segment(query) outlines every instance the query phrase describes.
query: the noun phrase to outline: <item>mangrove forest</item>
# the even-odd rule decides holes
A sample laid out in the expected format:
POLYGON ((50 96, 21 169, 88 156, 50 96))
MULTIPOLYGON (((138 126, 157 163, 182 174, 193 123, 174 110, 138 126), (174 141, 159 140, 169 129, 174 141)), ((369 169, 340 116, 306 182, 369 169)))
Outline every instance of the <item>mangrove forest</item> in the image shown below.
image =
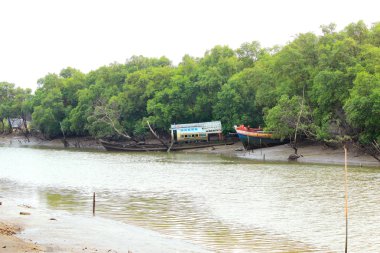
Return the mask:
POLYGON ((256 41, 243 43, 239 48, 233 49, 227 46, 218 45, 205 52, 204 57, 183 56, 182 61, 175 65, 167 57, 153 58, 141 56, 132 56, 123 63, 111 63, 85 74, 73 67, 67 67, 58 73, 50 73, 39 79, 36 90, 20 88, 9 82, 0 82, 0 132, 7 133, 12 131, 11 119, 24 119, 27 133, 36 133, 46 138, 90 136, 98 138, 144 137, 149 131, 147 120, 161 134, 168 133, 170 124, 221 120, 225 132, 233 131, 233 126, 240 124, 263 127, 276 133, 279 137, 286 138, 295 134, 296 129, 300 135, 312 140, 327 142, 347 138, 363 145, 375 145, 380 142, 380 22, 368 27, 363 21, 347 25, 342 31, 336 31, 336 24, 322 25, 320 34, 308 33, 299 34, 291 41, 282 46, 264 48, 256 41))

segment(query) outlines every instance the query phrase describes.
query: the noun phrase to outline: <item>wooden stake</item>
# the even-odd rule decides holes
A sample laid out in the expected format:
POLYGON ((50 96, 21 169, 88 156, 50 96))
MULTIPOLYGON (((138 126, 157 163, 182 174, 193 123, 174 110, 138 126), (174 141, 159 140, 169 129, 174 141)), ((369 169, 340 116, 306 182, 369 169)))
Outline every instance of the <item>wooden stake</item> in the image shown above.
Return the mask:
POLYGON ((348 180, 347 157, 347 150, 346 145, 344 145, 345 157, 345 218, 346 228, 345 245, 345 253, 347 253, 348 247, 348 180))
POLYGON ((95 216, 95 191, 93 194, 93 216, 95 216))

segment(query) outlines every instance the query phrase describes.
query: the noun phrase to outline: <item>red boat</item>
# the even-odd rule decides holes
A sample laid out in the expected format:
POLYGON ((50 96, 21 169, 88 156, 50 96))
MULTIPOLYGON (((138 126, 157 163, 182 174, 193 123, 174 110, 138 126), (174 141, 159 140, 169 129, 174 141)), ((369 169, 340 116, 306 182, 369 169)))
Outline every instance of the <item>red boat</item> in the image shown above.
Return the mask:
POLYGON ((258 128, 252 128, 248 126, 240 125, 241 126, 236 126, 234 127, 239 137, 239 138, 242 142, 245 149, 249 150, 257 148, 267 147, 277 145, 288 143, 288 140, 284 139, 284 140, 273 138, 273 132, 267 131, 262 130, 264 129, 258 128))

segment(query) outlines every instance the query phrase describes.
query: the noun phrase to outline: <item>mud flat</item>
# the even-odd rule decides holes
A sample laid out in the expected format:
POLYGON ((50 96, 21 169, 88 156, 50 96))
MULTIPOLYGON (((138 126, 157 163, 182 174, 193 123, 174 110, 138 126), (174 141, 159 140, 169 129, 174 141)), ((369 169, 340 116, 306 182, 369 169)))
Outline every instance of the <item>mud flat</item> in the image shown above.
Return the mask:
POLYGON ((73 215, 64 212, 47 210, 23 204, 20 200, 9 199, 0 196, 0 234, 0 253, 22 253, 26 252, 33 253, 45 252, 76 253, 125 253, 148 252, 210 252, 202 248, 184 241, 166 236, 156 232, 127 224, 98 217, 89 216, 73 215))
MULTIPOLYGON (((45 252, 43 248, 31 242, 27 242, 17 237, 16 234, 21 232, 22 228, 16 225, 9 223, 5 223, 0 221, 0 252, 7 253, 41 252, 45 252)), ((2 219, 3 221, 3 216, 2 219)))
MULTIPOLYGON (((274 162, 310 163, 315 164, 323 164, 344 165, 344 150, 341 148, 332 149, 321 144, 302 144, 298 149, 298 154, 302 156, 296 161, 288 161, 289 155, 294 153, 294 151, 288 144, 266 148, 245 151, 241 143, 235 143, 234 145, 218 146, 211 148, 192 150, 186 152, 195 152, 220 154, 227 156, 231 156, 259 161, 274 162)), ((348 164, 354 166, 359 166, 380 167, 380 162, 368 155, 354 148, 348 149, 348 164)))
MULTIPOLYGON (((57 139, 47 140, 39 138, 32 136, 28 138, 28 139, 21 135, 0 135, 0 145, 4 146, 17 147, 30 147, 53 148, 65 148, 65 143, 64 145, 63 139, 57 139)), ((81 149, 104 150, 103 146, 95 139, 88 137, 80 137, 76 138, 66 138, 66 148, 81 149)))
MULTIPOLYGON (((240 141, 233 145, 217 146, 209 148, 204 148, 182 151, 179 152, 191 153, 194 152, 198 153, 219 154, 227 156, 243 158, 257 161, 276 162, 288 162, 289 155, 295 152, 288 144, 272 147, 245 151, 240 141)), ((330 148, 318 143, 302 143, 298 149, 298 154, 302 155, 298 160, 293 162, 304 163, 331 164, 340 165, 344 164, 344 150, 341 148, 330 148)), ((28 141, 24 136, 6 135, 0 136, 0 145, 4 146, 19 147, 31 147, 54 148, 65 148, 62 139, 46 140, 39 139, 35 137, 30 137, 28 141)), ((349 165, 358 166, 380 167, 380 162, 368 155, 353 147, 348 150, 348 161, 349 165)), ((95 139, 88 137, 83 137, 79 138, 67 138, 68 148, 77 149, 100 150, 105 150, 103 146, 95 139)))

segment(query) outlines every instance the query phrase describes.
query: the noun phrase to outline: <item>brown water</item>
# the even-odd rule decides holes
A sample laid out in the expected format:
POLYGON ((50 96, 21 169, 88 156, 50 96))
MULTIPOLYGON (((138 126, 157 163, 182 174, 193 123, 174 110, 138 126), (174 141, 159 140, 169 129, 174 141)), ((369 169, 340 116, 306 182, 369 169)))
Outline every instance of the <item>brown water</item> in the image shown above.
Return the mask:
MULTIPOLYGON (((92 191, 97 193, 97 216, 134 225, 155 231, 168 237, 179 239, 199 246, 210 251, 231 252, 343 252, 345 235, 344 210, 344 169, 338 166, 259 163, 213 155, 174 153, 170 154, 162 153, 143 154, 123 153, 79 152, 60 150, 14 148, 0 147, 0 189, 2 195, 22 199, 28 199, 35 206, 49 210, 64 211, 77 215, 90 216, 92 204, 92 191)), ((355 168, 349 167, 349 252, 377 252, 380 248, 380 170, 375 168, 355 168)))

